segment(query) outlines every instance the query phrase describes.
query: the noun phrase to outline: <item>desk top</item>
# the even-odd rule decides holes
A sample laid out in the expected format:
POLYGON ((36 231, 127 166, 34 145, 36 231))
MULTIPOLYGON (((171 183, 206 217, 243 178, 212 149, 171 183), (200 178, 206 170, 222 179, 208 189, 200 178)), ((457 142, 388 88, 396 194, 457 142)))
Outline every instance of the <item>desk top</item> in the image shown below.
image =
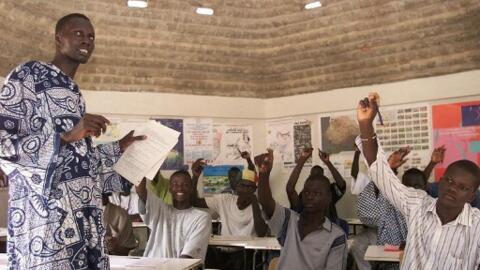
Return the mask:
MULTIPOLYGON (((169 258, 152 258, 138 257, 116 256, 109 256, 110 260, 110 270, 132 270, 136 269, 149 270, 186 270, 203 265, 201 259, 191 259, 169 258)), ((7 256, 4 252, 0 256, 0 268, 7 265, 7 256)))
POLYGON ((400 261, 400 257, 401 251, 384 251, 384 246, 380 246, 372 245, 370 247, 369 245, 365 254, 364 259, 367 261, 379 261, 394 262, 398 262, 400 261))
POLYGON ((147 228, 147 225, 143 222, 132 222, 132 227, 135 228, 147 228))
POLYGON ((353 225, 363 225, 363 223, 357 218, 346 218, 348 219, 344 219, 348 224, 353 225))
POLYGON ((246 249, 265 250, 281 250, 281 247, 276 238, 272 237, 264 237, 242 236, 225 236, 213 235, 209 241, 209 245, 216 246, 238 247, 242 247, 246 249))

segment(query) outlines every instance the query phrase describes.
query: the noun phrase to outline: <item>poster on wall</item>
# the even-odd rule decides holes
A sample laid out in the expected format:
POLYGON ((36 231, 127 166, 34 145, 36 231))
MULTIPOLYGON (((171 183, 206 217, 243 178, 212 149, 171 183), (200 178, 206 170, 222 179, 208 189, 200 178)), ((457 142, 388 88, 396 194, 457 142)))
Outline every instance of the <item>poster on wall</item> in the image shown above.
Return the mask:
MULTIPOLYGON (((401 147, 409 146, 412 150, 408 157, 408 161, 404 164, 403 169, 407 169, 413 167, 423 169, 430 162, 431 136, 430 128, 431 124, 430 109, 428 104, 411 104, 407 105, 382 107, 380 109, 383 117, 383 124, 381 126, 377 118, 375 125, 377 137, 387 155, 401 147)), ((348 111, 321 115, 319 116, 320 132, 319 144, 320 148, 329 153, 332 154, 330 159, 344 177, 349 178, 355 146, 354 141, 359 132, 355 111, 348 111)))
POLYGON ((213 124, 213 164, 226 165, 232 165, 243 164, 246 162, 241 158, 240 152, 246 151, 252 154, 253 144, 252 137, 253 139, 253 127, 250 125, 222 124, 213 124))
POLYGON ((222 165, 217 166, 205 166, 203 173, 203 190, 204 194, 216 194, 228 192, 230 190, 230 185, 228 179, 228 172, 232 167, 236 167, 243 171, 243 166, 239 165, 240 166, 222 165))
POLYGON ((443 163, 437 165, 434 172, 436 181, 443 175, 448 165, 457 160, 462 159, 468 159, 480 165, 480 101, 468 102, 436 105, 432 106, 433 122, 433 136, 434 146, 437 147, 444 145, 446 149, 445 158, 443 163))
MULTIPOLYGON (((274 155, 281 158, 285 167, 291 167, 295 165, 304 147, 312 147, 311 138, 311 123, 307 120, 278 120, 276 121, 267 122, 267 147, 274 150, 274 155)), ((311 158, 305 165, 311 165, 311 158)))
POLYGON ((167 156, 164 162, 161 167, 161 170, 177 170, 184 169, 184 153, 183 130, 183 119, 153 119, 156 121, 161 123, 161 124, 174 130, 180 132, 177 143, 167 156))
POLYGON ((184 132, 183 136, 184 144, 184 160, 186 164, 192 164, 196 159, 203 158, 207 162, 211 162, 213 155, 213 134, 212 130, 213 128, 212 119, 199 119, 189 118, 184 120, 184 132))

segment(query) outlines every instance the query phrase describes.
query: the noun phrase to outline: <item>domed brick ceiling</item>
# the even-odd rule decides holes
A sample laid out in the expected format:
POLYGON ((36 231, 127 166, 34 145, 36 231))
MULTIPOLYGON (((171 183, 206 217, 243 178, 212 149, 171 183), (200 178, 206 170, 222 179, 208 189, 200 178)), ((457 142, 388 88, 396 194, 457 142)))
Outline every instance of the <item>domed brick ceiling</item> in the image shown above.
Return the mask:
POLYGON ((309 1, 295 0, 151 0, 147 9, 129 9, 124 0, 0 0, 0 44, 2 51, 0 58, 0 76, 5 76, 16 64, 31 59, 50 61, 54 52, 54 26, 57 19, 70 12, 82 12, 91 18, 96 30, 96 49, 90 62, 79 69, 76 79, 83 90, 141 91, 207 95, 266 98, 322 91, 339 88, 373 84, 452 73, 480 68, 480 0, 324 0, 321 8, 306 10, 302 7, 309 1), (215 10, 214 16, 197 15, 194 10, 199 6, 210 7, 215 10))

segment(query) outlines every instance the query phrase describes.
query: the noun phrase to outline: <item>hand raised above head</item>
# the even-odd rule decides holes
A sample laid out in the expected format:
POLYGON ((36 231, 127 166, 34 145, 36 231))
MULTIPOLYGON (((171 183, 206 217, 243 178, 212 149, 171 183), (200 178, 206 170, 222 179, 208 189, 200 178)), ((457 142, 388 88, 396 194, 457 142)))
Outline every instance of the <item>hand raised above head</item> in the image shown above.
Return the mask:
POLYGON ((431 158, 431 162, 436 163, 434 164, 441 163, 442 163, 444 159, 445 155, 446 149, 444 145, 441 146, 436 148, 435 148, 433 152, 432 153, 431 158))
POLYGON ((202 158, 198 158, 192 165, 192 173, 194 177, 199 177, 203 171, 203 170, 206 165, 206 163, 204 159, 202 158))
POLYGON ((330 154, 326 152, 321 151, 323 150, 318 149, 319 158, 324 162, 329 162, 329 158, 330 154))
POLYGON ((305 146, 303 149, 303 150, 300 156, 301 159, 306 160, 311 157, 313 152, 313 148, 308 146, 305 146))
POLYGON ((378 106, 379 96, 378 94, 374 92, 375 93, 370 93, 369 96, 359 101, 359 103, 357 107, 357 119, 359 123, 373 123, 373 122, 378 111, 378 106))
POLYGON ((266 173, 271 171, 273 166, 273 159, 274 161, 273 150, 271 149, 267 149, 267 153, 265 153, 258 155, 254 158, 255 163, 258 168, 260 173, 266 173))

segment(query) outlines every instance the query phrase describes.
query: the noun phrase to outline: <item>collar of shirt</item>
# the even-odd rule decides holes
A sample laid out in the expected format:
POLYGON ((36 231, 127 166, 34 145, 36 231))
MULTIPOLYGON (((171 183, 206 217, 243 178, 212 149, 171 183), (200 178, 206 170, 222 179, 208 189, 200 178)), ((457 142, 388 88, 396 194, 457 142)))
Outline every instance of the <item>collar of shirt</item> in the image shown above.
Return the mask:
MULTIPOLYGON (((455 220, 447 224, 450 225, 455 225, 460 224, 468 227, 472 226, 472 222, 470 218, 471 214, 471 207, 469 204, 465 204, 463 209, 461 213, 459 214, 455 220)), ((439 218, 437 213, 436 212, 436 204, 438 199, 433 199, 427 207, 426 210, 427 212, 432 214, 439 218)))

